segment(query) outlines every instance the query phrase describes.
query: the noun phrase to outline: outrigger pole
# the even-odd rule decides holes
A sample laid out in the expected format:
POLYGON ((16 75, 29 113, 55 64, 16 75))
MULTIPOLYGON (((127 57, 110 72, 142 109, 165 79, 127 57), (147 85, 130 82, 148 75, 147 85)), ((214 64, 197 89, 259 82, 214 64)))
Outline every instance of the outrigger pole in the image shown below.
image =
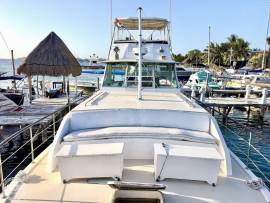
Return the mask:
POLYGON ((142 9, 140 6, 137 11, 138 13, 138 28, 139 32, 138 39, 138 99, 141 100, 142 98, 142 55, 141 51, 142 45, 142 36, 141 19, 141 13, 142 9))

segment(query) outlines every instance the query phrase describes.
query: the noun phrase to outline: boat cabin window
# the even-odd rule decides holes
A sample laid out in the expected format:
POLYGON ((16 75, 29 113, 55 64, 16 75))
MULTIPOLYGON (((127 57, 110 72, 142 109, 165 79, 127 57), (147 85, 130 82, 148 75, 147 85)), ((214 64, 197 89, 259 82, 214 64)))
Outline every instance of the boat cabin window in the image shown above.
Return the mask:
MULTIPOLYGON (((177 86, 176 76, 175 71, 174 64, 143 64, 142 71, 142 86, 145 87, 159 88, 166 87, 171 87, 176 88, 177 86)), ((138 68, 136 63, 128 63, 124 64, 117 63, 119 64, 108 64, 106 68, 104 79, 103 86, 108 87, 136 87, 138 83, 138 68)))
POLYGON ((106 70, 104 78, 104 86, 117 87, 122 87, 125 79, 125 71, 127 66, 124 64, 109 64, 108 66, 107 64, 106 70))

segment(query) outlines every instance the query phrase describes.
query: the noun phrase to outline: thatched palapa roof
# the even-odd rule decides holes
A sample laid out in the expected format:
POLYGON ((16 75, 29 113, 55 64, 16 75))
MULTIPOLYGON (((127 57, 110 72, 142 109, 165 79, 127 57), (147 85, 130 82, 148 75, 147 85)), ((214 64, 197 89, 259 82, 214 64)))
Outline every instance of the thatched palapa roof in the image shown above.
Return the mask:
POLYGON ((44 40, 40 42, 38 46, 28 55, 24 62, 17 70, 18 74, 25 74, 29 76, 37 75, 58 76, 69 76, 67 75, 77 76, 81 74, 81 67, 77 60, 70 51, 62 40, 52 31, 44 40))

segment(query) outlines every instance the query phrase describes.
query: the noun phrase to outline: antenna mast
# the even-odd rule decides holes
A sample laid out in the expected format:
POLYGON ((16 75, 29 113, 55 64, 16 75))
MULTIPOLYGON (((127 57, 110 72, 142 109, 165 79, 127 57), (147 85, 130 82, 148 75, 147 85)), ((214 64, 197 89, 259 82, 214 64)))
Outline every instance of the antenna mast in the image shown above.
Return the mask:
POLYGON ((172 0, 169 0, 169 22, 170 20, 169 29, 170 30, 169 33, 170 37, 169 35, 170 39, 170 47, 172 51, 172 42, 171 44, 172 38, 172 0))
POLYGON ((211 38, 211 28, 209 25, 208 36, 208 68, 210 65, 210 52, 211 38))
POLYGON ((113 34, 112 31, 112 0, 108 0, 110 1, 110 31, 111 39, 113 34))
POLYGON ((138 28, 139 32, 138 39, 138 99, 141 100, 142 98, 142 55, 141 51, 142 45, 142 36, 141 19, 141 13, 142 9, 140 6, 137 11, 138 13, 138 28))

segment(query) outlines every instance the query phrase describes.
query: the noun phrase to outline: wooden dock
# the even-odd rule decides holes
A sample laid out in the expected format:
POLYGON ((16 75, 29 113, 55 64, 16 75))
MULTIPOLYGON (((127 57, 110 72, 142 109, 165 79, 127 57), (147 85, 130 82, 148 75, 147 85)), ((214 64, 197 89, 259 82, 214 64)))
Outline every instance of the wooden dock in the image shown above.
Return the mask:
MULTIPOLYGON (((1 107, 0 110, 0 126, 18 126, 27 125, 36 122, 42 118, 46 117, 48 115, 61 109, 66 105, 67 105, 68 101, 67 97, 64 94, 63 96, 56 98, 51 98, 41 97, 36 99, 32 101, 32 104, 28 105, 24 105, 20 107, 16 105, 9 105, 8 104, 9 108, 3 108, 1 112, 1 107)), ((72 103, 80 94, 81 96, 81 92, 75 96, 75 92, 71 92, 70 97, 70 103, 72 103)), ((49 121, 52 118, 48 117, 48 119, 43 119, 43 122, 49 121)), ((10 103, 8 100, 6 101, 1 101, 6 103, 10 103)))
POLYGON ((265 112, 270 106, 270 98, 266 98, 263 102, 262 98, 258 98, 253 96, 254 97, 249 98, 229 97, 210 97, 206 98, 202 101, 200 101, 196 99, 197 102, 207 109, 211 111, 213 116, 215 116, 214 115, 216 111, 221 112, 222 112, 223 117, 223 121, 226 122, 226 117, 228 116, 232 109, 236 108, 247 112, 247 118, 249 121, 251 111, 257 110, 260 114, 260 119, 263 120, 265 112))
POLYGON ((250 106, 259 108, 263 106, 266 107, 270 107, 270 98, 268 98, 266 99, 266 103, 262 104, 261 102, 261 98, 249 98, 247 99, 243 98, 225 97, 207 97, 209 98, 205 98, 204 104, 216 107, 226 107, 230 106, 239 107, 246 107, 250 106))

